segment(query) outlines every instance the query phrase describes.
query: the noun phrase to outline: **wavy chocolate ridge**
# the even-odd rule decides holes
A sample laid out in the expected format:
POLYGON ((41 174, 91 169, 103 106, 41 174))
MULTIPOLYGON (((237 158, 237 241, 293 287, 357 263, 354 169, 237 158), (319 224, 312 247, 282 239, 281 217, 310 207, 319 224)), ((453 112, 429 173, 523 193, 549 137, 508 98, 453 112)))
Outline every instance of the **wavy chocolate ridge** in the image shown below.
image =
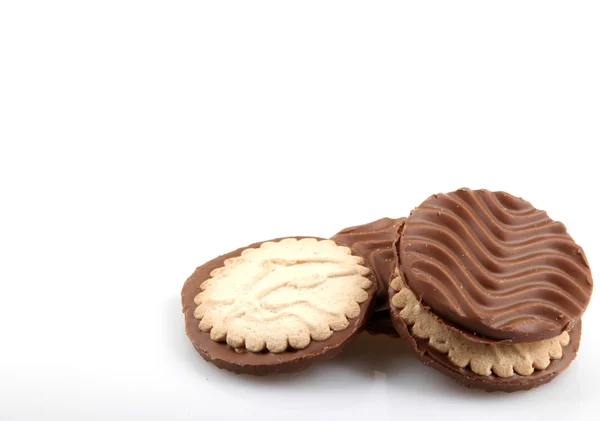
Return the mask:
POLYGON ((409 287, 440 319, 467 334, 493 341, 528 342, 550 338, 569 328, 578 321, 588 305, 592 289, 591 272, 583 251, 573 240, 562 223, 553 220, 543 211, 534 208, 529 202, 506 193, 480 190, 461 189, 452 193, 433 195, 411 213, 397 242, 399 262, 409 287))

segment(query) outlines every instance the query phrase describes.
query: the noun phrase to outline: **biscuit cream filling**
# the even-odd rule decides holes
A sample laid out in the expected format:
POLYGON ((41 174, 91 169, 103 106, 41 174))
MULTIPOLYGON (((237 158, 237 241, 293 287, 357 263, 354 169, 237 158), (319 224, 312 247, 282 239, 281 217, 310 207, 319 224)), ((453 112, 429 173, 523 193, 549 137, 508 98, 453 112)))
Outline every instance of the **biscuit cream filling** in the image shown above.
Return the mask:
POLYGON ((201 292, 193 299, 196 306, 194 317, 200 320, 199 326, 202 331, 209 332, 212 341, 225 341, 230 347, 257 352, 267 350, 271 352, 284 352, 289 347, 300 349, 307 347, 311 340, 319 341, 329 338, 334 332, 346 329, 349 325, 349 319, 359 317, 361 304, 369 299, 367 291, 373 283, 366 277, 370 272, 361 257, 352 255, 349 248, 341 246, 330 240, 288 238, 277 242, 265 242, 258 247, 244 250, 240 256, 225 260, 224 265, 212 271, 209 278, 200 285, 201 292))
POLYGON ((468 367, 473 372, 482 376, 488 376, 493 374, 499 377, 511 377, 516 374, 526 376, 533 374, 535 369, 542 370, 548 367, 552 359, 562 359, 563 348, 569 343, 569 335, 566 331, 555 337, 534 342, 514 344, 488 344, 471 341, 440 322, 430 313, 422 307, 414 293, 405 285, 402 277, 396 271, 396 276, 391 283, 391 287, 397 292, 392 298, 392 304, 400 310, 399 315, 410 328, 411 334, 419 339, 428 340, 429 345, 440 352, 446 354, 451 363, 459 367, 468 367))

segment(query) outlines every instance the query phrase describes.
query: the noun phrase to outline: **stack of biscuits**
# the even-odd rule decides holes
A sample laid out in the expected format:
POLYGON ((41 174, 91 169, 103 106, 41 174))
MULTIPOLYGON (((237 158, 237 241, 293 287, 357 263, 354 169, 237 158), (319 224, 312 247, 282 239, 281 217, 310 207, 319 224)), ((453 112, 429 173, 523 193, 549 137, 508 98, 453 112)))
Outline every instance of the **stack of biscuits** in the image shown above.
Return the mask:
POLYGON ((185 283, 181 294, 187 334, 196 350, 208 361, 233 372, 261 375, 302 370, 316 361, 336 356, 348 341, 361 331, 398 337, 408 343, 419 360, 454 379, 463 386, 493 391, 527 390, 546 383, 566 369, 576 356, 581 336, 581 318, 590 300, 593 282, 584 252, 573 240, 562 223, 553 220, 524 200, 503 192, 461 189, 450 193, 433 195, 412 211, 407 218, 385 218, 363 225, 344 229, 329 239, 314 237, 289 237, 255 243, 218 257, 197 268, 185 283))

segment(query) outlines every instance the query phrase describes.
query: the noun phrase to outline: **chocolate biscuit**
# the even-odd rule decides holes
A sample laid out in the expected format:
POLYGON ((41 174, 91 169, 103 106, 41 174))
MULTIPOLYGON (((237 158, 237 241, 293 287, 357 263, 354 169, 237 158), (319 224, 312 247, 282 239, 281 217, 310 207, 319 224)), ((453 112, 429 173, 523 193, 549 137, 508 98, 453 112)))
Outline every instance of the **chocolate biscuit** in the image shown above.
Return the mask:
POLYGON ((364 265, 364 259, 348 248, 332 241, 318 238, 292 237, 253 244, 216 258, 199 267, 187 280, 182 290, 182 303, 187 334, 195 348, 203 358, 220 367, 239 373, 262 375, 274 372, 292 372, 302 370, 314 362, 337 355, 348 340, 360 330, 372 306, 377 288, 375 280, 369 268, 364 265))
POLYGON ((562 223, 551 220, 545 212, 535 209, 530 203, 503 192, 462 189, 455 192, 431 196, 411 213, 394 243, 397 270, 389 288, 392 321, 398 333, 410 343, 420 360, 452 377, 464 386, 503 391, 526 390, 548 382, 567 367, 576 356, 581 334, 580 318, 588 304, 593 284, 590 270, 582 249, 575 243, 562 223))

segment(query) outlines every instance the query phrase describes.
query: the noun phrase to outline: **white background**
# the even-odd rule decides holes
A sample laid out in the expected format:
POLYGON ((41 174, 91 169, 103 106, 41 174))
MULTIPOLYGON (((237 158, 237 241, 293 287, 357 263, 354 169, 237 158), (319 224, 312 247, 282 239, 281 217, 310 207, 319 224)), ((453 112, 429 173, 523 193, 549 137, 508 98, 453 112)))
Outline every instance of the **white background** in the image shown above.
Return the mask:
POLYGON ((597 145, 600 140, 600 3, 565 1, 440 2, 312 1, 177 2, 173 1, 31 2, 22 0, 0 2, 0 420, 346 420, 451 419, 572 420, 592 418, 599 406, 600 370, 598 362, 600 309, 594 298, 586 314, 580 354, 569 370, 539 390, 509 395, 467 391, 417 361, 398 341, 361 336, 338 358, 297 374, 254 379, 219 370, 199 358, 185 336, 179 300, 180 287, 196 266, 213 257, 249 243, 287 235, 330 236, 343 227, 379 218, 404 216, 430 194, 466 187, 504 190, 527 199, 567 224, 572 235, 586 249, 592 269, 600 267, 597 145))

